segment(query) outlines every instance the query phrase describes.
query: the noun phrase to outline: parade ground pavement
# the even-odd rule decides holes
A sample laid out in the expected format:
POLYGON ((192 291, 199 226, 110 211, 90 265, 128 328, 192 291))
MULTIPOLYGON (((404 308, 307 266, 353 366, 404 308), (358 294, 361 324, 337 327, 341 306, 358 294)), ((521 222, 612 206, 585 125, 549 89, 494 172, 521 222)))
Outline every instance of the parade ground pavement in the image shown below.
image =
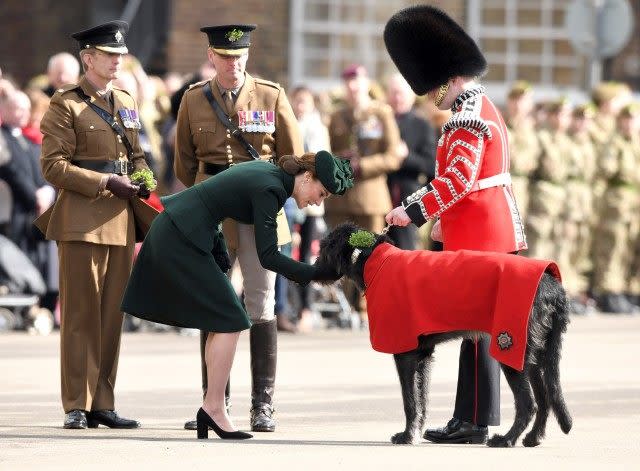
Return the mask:
MULTIPOLYGON (((337 469, 370 470, 531 470, 640 469, 640 316, 595 316, 573 319, 565 339, 561 369, 562 386, 575 424, 569 435, 562 434, 554 417, 550 417, 545 441, 537 448, 491 449, 480 445, 436 445, 423 440, 415 446, 392 445, 388 438, 405 427, 399 386, 392 357, 372 351, 366 331, 324 330, 302 335, 280 334, 276 400, 277 432, 256 434, 254 439, 240 442, 220 440, 211 431, 209 440, 197 440, 195 431, 183 430, 183 421, 193 417, 201 403, 198 337, 174 333, 133 333, 123 334, 116 391, 116 408, 122 415, 140 420, 143 428, 132 430, 93 429, 71 430, 62 429, 63 414, 60 403, 59 366, 59 337, 57 332, 45 337, 18 332, 0 335, 0 470, 35 470, 197 470, 330 470, 337 469)), ((428 426, 442 426, 451 417, 455 393, 459 344, 442 345, 436 351, 428 426)), ((248 429, 250 386, 248 336, 246 331, 241 338, 232 374, 232 416, 239 429, 248 429)), ((513 417, 512 395, 502 377, 502 426, 490 428, 490 433, 506 431, 513 417)))

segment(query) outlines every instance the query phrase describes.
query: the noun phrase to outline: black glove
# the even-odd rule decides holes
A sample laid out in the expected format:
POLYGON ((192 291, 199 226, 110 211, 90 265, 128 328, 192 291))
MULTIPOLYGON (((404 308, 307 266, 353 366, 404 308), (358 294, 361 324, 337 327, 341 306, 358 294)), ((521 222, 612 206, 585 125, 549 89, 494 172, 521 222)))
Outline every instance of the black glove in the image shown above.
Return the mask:
POLYGON ((148 199, 150 196, 151 192, 147 188, 147 187, 145 183, 141 183, 138 191, 137 196, 143 199, 148 199))
POLYGON ((320 266, 317 262, 313 264, 315 270, 313 275, 311 279, 315 281, 336 281, 343 276, 336 271, 335 267, 329 266, 320 266))
POLYGON ((214 259, 216 263, 223 273, 227 273, 231 267, 231 261, 227 249, 223 234, 219 231, 215 238, 213 248, 211 252, 214 259))
POLYGON ((109 178, 106 185, 106 189, 110 191, 117 197, 123 199, 129 199, 133 197, 138 193, 139 189, 139 185, 133 183, 128 177, 112 174, 109 178))
POLYGON ((228 252, 224 251, 213 251, 212 254, 214 258, 216 263, 219 267, 223 273, 227 273, 231 267, 231 261, 229 257, 228 252))

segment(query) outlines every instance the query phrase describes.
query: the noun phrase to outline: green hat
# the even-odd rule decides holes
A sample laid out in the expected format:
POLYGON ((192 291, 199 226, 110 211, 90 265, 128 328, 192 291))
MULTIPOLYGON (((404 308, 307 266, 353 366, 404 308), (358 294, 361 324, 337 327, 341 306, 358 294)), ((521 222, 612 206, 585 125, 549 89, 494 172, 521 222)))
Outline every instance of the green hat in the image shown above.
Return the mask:
POLYGON ((338 158, 326 151, 319 151, 315 156, 315 172, 317 177, 327 190, 333 194, 342 195, 349 188, 353 187, 353 172, 349 161, 344 159, 338 158))
POLYGON ((247 53, 251 42, 251 32, 256 28, 256 24, 232 24, 228 25, 208 26, 200 28, 200 31, 207 34, 210 47, 218 54, 229 56, 239 56, 247 53))

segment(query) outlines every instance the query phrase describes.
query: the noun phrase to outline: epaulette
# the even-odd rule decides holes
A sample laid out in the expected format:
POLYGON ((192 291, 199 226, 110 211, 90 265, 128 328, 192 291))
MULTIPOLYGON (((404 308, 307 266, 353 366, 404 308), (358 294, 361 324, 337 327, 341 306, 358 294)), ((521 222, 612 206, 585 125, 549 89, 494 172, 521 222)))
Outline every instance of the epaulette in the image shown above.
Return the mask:
POLYGON ((492 137, 492 133, 487 123, 477 114, 469 112, 460 112, 452 115, 448 121, 443 125, 442 132, 446 132, 452 129, 464 128, 477 130, 486 135, 490 140, 492 137))
POLYGON ((204 86, 210 80, 202 80, 204 81, 197 82, 190 85, 189 85, 188 89, 192 89, 192 88, 204 86))
POLYGON ((78 84, 67 84, 58 89, 57 88, 56 93, 62 94, 80 87, 80 85, 78 84))
POLYGON ((127 95, 133 99, 133 97, 130 92, 125 89, 118 87, 113 86, 111 90, 121 92, 127 95))
POLYGON ((278 83, 262 79, 258 78, 254 78, 255 82, 262 85, 266 85, 279 90, 281 87, 278 83))

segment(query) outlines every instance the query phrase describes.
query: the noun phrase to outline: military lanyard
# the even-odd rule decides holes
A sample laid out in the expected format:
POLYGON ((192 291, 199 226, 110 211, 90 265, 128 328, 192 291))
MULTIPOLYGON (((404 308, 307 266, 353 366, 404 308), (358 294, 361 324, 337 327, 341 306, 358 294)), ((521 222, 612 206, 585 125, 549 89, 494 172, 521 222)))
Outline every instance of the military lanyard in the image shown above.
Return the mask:
POLYGON ((76 90, 80 98, 87 103, 87 105, 93 109, 111 128, 121 139, 127 151, 129 158, 133 158, 134 154, 133 148, 123 129, 110 113, 91 102, 91 98, 87 95, 86 95, 82 89, 78 88, 76 90))
POLYGON ((253 159, 260 160, 260 157, 258 153, 242 134, 242 132, 238 127, 234 125, 215 99, 212 92, 210 82, 208 82, 204 85, 203 90, 204 94, 219 119, 223 124, 241 144, 253 159))

